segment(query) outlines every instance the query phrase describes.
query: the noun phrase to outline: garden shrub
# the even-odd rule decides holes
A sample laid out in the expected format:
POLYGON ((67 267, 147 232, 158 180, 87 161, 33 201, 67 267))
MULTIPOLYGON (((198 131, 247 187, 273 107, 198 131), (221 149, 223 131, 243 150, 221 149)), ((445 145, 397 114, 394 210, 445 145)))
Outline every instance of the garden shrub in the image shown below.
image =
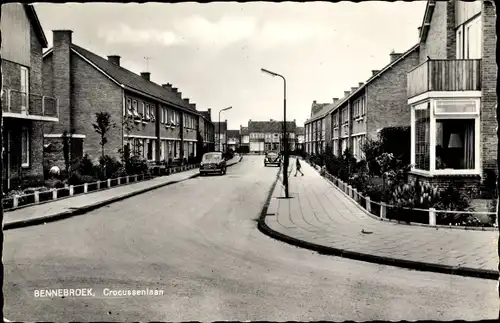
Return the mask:
POLYGON ((125 164, 126 173, 129 175, 134 175, 144 173, 148 173, 149 168, 147 162, 143 159, 137 156, 133 156, 128 160, 126 166, 125 164))
POLYGON ((100 167, 99 178, 102 180, 110 178, 122 167, 122 165, 116 158, 106 155, 102 157, 101 156, 99 161, 100 167))

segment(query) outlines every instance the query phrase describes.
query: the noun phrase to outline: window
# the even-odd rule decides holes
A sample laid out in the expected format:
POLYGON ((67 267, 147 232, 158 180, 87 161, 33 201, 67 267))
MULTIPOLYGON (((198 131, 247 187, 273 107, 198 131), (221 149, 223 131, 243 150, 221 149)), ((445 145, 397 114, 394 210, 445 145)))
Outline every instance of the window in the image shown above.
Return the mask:
POLYGON ((436 161, 436 169, 475 169, 475 138, 474 119, 462 119, 448 120, 444 119, 436 121, 436 143, 435 147, 436 161))
POLYGON ((132 106, 132 102, 130 98, 127 98, 126 101, 126 111, 127 115, 132 116, 133 114, 132 106))
POLYGON ((150 104, 149 109, 149 116, 151 120, 151 121, 155 121, 155 106, 154 104, 150 104))
POLYGON ((138 102, 135 100, 133 100, 132 106, 133 112, 135 117, 140 117, 138 109, 138 102))
POLYGON ((458 27, 456 31, 456 44, 457 51, 456 55, 457 59, 481 59, 482 55, 482 25, 481 16, 479 16, 463 25, 458 27))
POLYGON ((456 58, 459 59, 463 59, 463 36, 462 27, 464 26, 461 26, 457 29, 456 34, 456 58))
POLYGON ((29 75, 28 68, 24 67, 21 67, 20 71, 21 85, 20 92, 21 90, 21 112, 26 113, 28 112, 29 106, 29 75))
POLYGON ((414 137, 415 145, 415 168, 421 170, 430 170, 430 108, 428 102, 414 108, 415 122, 415 139, 414 137))
POLYGON ((23 127, 21 133, 21 166, 24 167, 29 167, 30 165, 30 144, 29 129, 25 127, 23 127))

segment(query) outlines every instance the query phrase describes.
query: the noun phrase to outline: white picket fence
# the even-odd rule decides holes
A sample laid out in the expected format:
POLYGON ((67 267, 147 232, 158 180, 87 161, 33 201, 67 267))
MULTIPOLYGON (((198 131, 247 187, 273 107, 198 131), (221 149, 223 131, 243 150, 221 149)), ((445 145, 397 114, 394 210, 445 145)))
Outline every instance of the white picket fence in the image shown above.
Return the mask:
MULTIPOLYGON (((62 188, 54 188, 44 191, 36 191, 32 193, 16 195, 15 196, 2 199, 5 211, 13 210, 21 207, 30 206, 42 203, 52 202, 61 198, 77 195, 85 194, 115 187, 148 180, 159 176, 147 174, 138 174, 136 175, 130 175, 122 177, 112 178, 103 181, 99 181, 90 183, 86 183, 78 185, 68 185, 62 188)), ((167 169, 169 173, 164 176, 198 168, 198 164, 173 167, 167 169)))
MULTIPOLYGON (((309 162, 309 164, 315 168, 318 172, 352 199, 359 205, 371 214, 375 215, 382 219, 387 220, 387 210, 391 208, 395 209, 399 207, 392 205, 390 205, 384 202, 380 202, 372 201, 369 196, 364 196, 349 184, 332 175, 327 172, 322 172, 321 167, 320 167, 309 162), (373 205, 379 206, 379 211, 377 215, 372 212, 373 205)), ((437 210, 434 208, 425 209, 404 207, 399 209, 413 211, 419 211, 428 213, 428 225, 432 226, 436 226, 436 216, 440 213, 456 214, 481 215, 496 215, 496 212, 483 212, 461 211, 437 210)), ((483 229, 494 229, 490 227, 482 228, 484 227, 477 227, 483 229)), ((498 227, 498 219, 497 219, 494 227, 498 227)), ((456 228, 461 226, 455 225, 456 228)))

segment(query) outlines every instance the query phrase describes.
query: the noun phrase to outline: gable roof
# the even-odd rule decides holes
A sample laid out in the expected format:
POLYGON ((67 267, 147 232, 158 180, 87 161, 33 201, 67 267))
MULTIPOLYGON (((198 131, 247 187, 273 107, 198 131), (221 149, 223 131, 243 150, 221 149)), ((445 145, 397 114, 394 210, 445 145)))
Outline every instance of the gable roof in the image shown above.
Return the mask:
MULTIPOLYGON (((249 133, 281 133, 283 130, 283 121, 278 121, 272 120, 274 121, 248 121, 248 129, 249 133)), ((287 124, 287 132, 295 132, 296 128, 296 123, 293 121, 287 121, 286 126, 287 124)))
POLYGON ((312 118, 316 116, 325 106, 329 105, 329 103, 321 103, 319 104, 314 101, 311 108, 311 112, 310 117, 312 118))
POLYGON ((309 123, 323 118, 331 111, 337 106, 337 103, 328 103, 322 105, 320 110, 313 116, 307 120, 306 121, 305 123, 309 123))
POLYGON ((233 138, 236 138, 240 136, 240 134, 239 130, 228 130, 226 131, 227 137, 233 138))
POLYGON ((213 122, 213 123, 215 127, 215 131, 217 132, 219 131, 222 133, 227 131, 227 123, 224 121, 220 121, 222 122, 213 122), (219 124, 220 126, 220 130, 219 129, 219 124))
POLYGON ((204 117, 206 120, 211 121, 211 116, 209 111, 198 111, 202 117, 204 117))
POLYGON ((42 46, 42 48, 47 48, 48 44, 48 42, 44 33, 44 32, 33 5, 25 4, 23 4, 24 9, 28 18, 30 22, 33 27, 34 31, 40 42, 42 46))
MULTIPOLYGON (((200 114, 193 106, 181 98, 178 94, 173 92, 171 89, 163 87, 136 74, 129 70, 117 65, 102 57, 86 49, 74 44, 71 44, 71 50, 85 59, 94 65, 115 82, 121 85, 127 90, 141 94, 146 94, 166 103, 184 110, 200 114)), ((43 57, 45 58, 53 53, 52 47, 50 50, 45 53, 43 57)))
POLYGON ((327 112, 331 113, 344 104, 349 99, 354 96, 361 91, 365 89, 365 87, 369 85, 372 81, 379 77, 391 68, 397 64, 419 48, 421 44, 416 44, 392 62, 387 65, 377 73, 369 78, 364 84, 352 92, 348 95, 338 101, 332 109, 327 112))

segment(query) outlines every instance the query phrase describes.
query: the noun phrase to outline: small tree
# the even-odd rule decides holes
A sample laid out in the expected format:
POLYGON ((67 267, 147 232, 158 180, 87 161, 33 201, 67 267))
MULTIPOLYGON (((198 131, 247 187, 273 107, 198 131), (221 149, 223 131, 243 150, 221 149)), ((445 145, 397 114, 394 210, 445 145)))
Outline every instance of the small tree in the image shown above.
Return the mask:
POLYGON ((71 177, 71 151, 72 137, 72 133, 65 130, 62 135, 63 150, 63 154, 65 166, 65 170, 68 178, 71 177))
POLYGON ((104 147, 108 141, 106 136, 111 129, 115 128, 115 124, 111 122, 111 115, 107 112, 99 112, 95 114, 95 122, 93 125, 95 131, 100 135, 101 139, 100 143, 101 147, 102 159, 105 155, 105 151, 104 147))

